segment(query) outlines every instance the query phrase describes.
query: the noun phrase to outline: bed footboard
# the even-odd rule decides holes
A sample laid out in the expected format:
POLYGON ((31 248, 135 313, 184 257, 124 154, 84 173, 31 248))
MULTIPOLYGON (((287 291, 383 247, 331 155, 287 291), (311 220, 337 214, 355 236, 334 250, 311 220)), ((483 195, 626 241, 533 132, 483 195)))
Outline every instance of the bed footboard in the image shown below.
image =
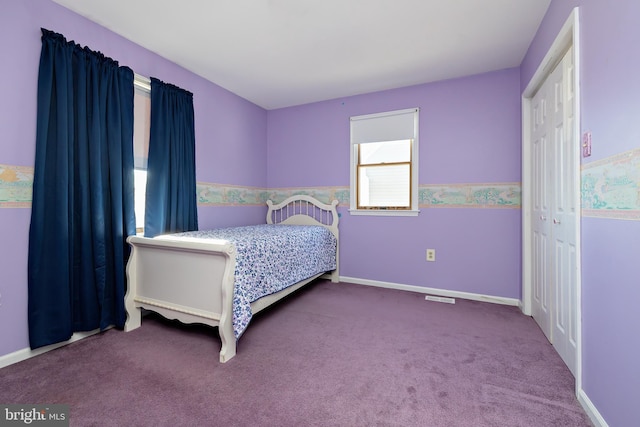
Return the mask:
POLYGON ((128 287, 124 302, 127 315, 124 331, 130 331, 141 326, 141 308, 156 312, 166 318, 179 320, 184 323, 198 323, 218 327, 222 345, 219 361, 225 362, 236 354, 236 341, 233 331, 232 319, 233 281, 235 258, 234 247, 226 242, 214 241, 204 243, 200 241, 172 240, 168 237, 151 239, 138 236, 132 236, 127 239, 133 250, 127 267, 128 287))

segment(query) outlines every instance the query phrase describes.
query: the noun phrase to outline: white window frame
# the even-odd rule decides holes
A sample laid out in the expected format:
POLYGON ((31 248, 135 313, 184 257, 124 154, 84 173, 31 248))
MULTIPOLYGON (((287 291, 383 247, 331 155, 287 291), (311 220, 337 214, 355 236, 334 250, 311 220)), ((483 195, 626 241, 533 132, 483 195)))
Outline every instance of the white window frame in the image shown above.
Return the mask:
MULTIPOLYGON (((418 187, 418 163, 419 155, 418 151, 419 143, 419 108, 412 108, 358 116, 354 116, 350 118, 350 207, 349 211, 351 215, 392 216, 416 216, 419 214, 418 187), (358 145, 362 142, 358 142, 353 128, 358 126, 358 122, 362 120, 374 120, 378 118, 388 118, 389 116, 410 114, 413 113, 413 135, 411 139, 411 204, 410 209, 357 209, 357 189, 358 145)), ((378 141, 372 140, 367 142, 378 142, 390 140, 410 139, 405 137, 393 137, 381 136, 378 141)))

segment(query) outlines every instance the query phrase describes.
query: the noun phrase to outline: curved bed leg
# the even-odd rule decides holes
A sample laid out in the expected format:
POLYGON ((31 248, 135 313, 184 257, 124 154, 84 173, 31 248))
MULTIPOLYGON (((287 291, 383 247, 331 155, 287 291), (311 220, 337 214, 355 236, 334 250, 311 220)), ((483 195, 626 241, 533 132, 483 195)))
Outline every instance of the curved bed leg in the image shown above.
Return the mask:
POLYGON ((222 344, 220 354, 220 362, 225 363, 236 355, 236 349, 237 341, 233 331, 232 322, 221 320, 220 324, 218 328, 222 344))
POLYGON ((220 362, 225 363, 236 355, 236 349, 237 341, 234 333, 233 324, 233 301, 235 277, 234 276, 236 260, 235 259, 235 250, 231 249, 226 253, 229 258, 225 266, 225 270, 221 287, 222 309, 218 327, 220 339, 222 344, 220 354, 220 362))
POLYGON ((124 304, 127 317, 124 327, 124 331, 127 332, 134 330, 141 326, 141 309, 135 306, 135 302, 134 299, 136 295, 137 285, 137 273, 136 256, 137 254, 135 248, 133 248, 126 269, 128 281, 124 304))
POLYGON ((127 319, 124 323, 124 332, 130 332, 140 327, 142 320, 142 315, 141 310, 137 307, 133 307, 133 301, 130 305, 125 302, 125 306, 127 311, 127 319))
POLYGON ((337 270, 334 270, 330 275, 330 279, 332 283, 339 283, 339 274, 337 270))
POLYGON ((124 331, 127 332, 134 330, 141 326, 141 309, 135 307, 131 309, 127 307, 127 319, 124 326, 124 331))

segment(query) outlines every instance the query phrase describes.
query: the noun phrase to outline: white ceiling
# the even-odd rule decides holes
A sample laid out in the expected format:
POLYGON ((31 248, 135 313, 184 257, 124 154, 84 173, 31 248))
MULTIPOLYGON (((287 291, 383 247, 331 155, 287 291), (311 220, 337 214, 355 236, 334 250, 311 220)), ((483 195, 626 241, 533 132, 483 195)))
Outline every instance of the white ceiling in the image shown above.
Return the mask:
POLYGON ((458 77, 519 66, 551 0, 173 0, 54 0, 54 1, 254 103, 267 109, 272 109, 458 77))

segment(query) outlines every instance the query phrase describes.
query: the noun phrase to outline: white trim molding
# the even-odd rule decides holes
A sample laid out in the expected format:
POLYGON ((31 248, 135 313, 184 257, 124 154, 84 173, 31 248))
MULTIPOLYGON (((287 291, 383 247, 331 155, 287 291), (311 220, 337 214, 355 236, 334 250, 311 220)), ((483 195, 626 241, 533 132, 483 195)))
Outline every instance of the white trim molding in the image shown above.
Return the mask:
POLYGON ((75 332, 70 339, 66 341, 46 346, 33 350, 27 348, 20 350, 1 356, 0 357, 0 369, 5 367, 31 358, 56 349, 80 340, 96 334, 101 331, 97 329, 89 332, 75 332))
POLYGON ((608 424, 594 405, 582 389, 578 393, 578 400, 581 405, 590 419, 594 424, 595 427, 608 427, 608 424))
POLYGON ((350 283, 369 286, 400 290, 438 296, 463 299, 513 306, 518 306, 520 302, 518 299, 494 296, 465 292, 448 290, 411 285, 357 278, 344 276, 340 276, 340 282, 350 283))
MULTIPOLYGON (((531 267, 530 263, 531 255, 531 216, 530 212, 532 203, 531 193, 532 189, 530 177, 532 172, 530 164, 531 156, 530 131, 532 126, 531 119, 531 99, 548 75, 570 46, 573 46, 575 83, 575 117, 580 118, 580 57, 578 28, 579 22, 578 9, 576 6, 565 23, 526 87, 522 94, 522 180, 521 198, 523 241, 523 266, 522 279, 523 283, 522 302, 524 314, 531 315, 532 308, 531 295, 531 267)), ((580 140, 580 120, 575 120, 574 136, 580 140)), ((576 169, 578 174, 580 170, 579 164, 576 169)), ((580 198, 580 190, 576 196, 580 198)), ((575 206, 581 206, 580 202, 575 206)))
POLYGON ((418 216, 420 212, 419 210, 381 210, 377 209, 367 210, 349 209, 349 212, 351 215, 374 216, 418 216))

